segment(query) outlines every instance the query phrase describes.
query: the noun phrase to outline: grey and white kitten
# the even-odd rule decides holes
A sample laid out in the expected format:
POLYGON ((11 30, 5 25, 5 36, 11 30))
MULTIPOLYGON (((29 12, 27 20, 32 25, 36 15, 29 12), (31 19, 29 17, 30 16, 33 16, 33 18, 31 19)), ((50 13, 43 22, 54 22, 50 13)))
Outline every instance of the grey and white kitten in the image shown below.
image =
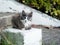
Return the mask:
POLYGON ((13 16, 12 20, 13 28, 21 29, 25 28, 25 30, 27 30, 31 28, 32 15, 32 12, 28 13, 25 13, 24 9, 21 14, 20 12, 18 15, 14 16, 13 16))

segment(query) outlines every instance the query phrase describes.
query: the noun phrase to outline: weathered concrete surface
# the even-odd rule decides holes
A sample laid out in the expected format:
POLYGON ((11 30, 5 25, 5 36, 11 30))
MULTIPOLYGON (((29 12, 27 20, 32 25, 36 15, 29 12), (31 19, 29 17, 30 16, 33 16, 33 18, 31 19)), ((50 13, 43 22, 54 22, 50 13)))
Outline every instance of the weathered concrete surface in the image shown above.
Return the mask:
POLYGON ((1 27, 6 26, 6 20, 7 19, 4 18, 0 19, 0 28, 3 28, 1 27))
POLYGON ((60 45, 60 29, 47 29, 43 28, 42 31, 42 40, 44 45, 60 45))
MULTIPOLYGON (((11 28, 7 28, 9 29, 5 29, 3 32, 3 34, 7 37, 5 39, 7 38, 10 43, 13 43, 10 45, 42 45, 42 40, 41 42, 42 38, 42 29, 32 28, 29 30, 22 30, 11 28)), ((6 40, 4 41, 5 43, 4 45, 8 45, 6 43, 6 40)))
POLYGON ((16 15, 16 13, 0 13, 0 29, 5 27, 6 28, 8 26, 12 26, 12 21, 11 23, 12 17, 16 15))
MULTIPOLYGON (((12 23, 11 22, 12 16, 16 15, 16 13, 0 13, 0 34, 2 30, 8 27, 12 27, 12 23)), ((1 43, 1 33, 0 35, 0 45, 1 43)))

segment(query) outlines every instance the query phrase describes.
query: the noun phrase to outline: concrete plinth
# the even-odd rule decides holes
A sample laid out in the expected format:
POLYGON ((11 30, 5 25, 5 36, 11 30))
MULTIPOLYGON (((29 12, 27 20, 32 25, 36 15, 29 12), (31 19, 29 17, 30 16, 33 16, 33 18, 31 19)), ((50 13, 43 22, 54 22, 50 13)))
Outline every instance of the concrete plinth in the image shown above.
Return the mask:
MULTIPOLYGON (((37 29, 33 28, 29 30, 22 30, 10 28, 9 29, 5 29, 3 32, 7 38, 9 42, 10 42, 15 45, 42 45, 42 30, 41 29, 37 29)), ((6 43, 6 40, 3 42, 6 43)), ((8 44, 3 44, 6 45, 8 44)))

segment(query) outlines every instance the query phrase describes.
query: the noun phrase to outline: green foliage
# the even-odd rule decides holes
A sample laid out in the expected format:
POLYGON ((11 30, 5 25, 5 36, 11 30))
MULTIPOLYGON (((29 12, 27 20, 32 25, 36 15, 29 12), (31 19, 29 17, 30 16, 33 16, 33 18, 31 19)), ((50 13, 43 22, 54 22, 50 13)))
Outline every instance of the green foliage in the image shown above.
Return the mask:
POLYGON ((60 0, 22 0, 22 3, 26 4, 32 7, 37 9, 50 15, 51 16, 56 17, 54 18, 60 19, 60 0))
POLYGON ((24 42, 23 37, 20 33, 18 33, 6 32, 2 33, 5 35, 3 36, 2 37, 1 41, 2 39, 1 43, 2 41, 1 45, 23 45, 24 44, 23 40, 24 42))

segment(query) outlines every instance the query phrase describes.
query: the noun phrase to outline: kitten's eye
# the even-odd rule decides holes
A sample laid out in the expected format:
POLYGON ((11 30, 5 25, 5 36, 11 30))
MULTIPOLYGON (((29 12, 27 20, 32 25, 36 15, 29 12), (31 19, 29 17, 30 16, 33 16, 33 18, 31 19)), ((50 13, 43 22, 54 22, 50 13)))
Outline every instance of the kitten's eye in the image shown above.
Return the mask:
POLYGON ((25 16, 21 16, 21 20, 23 20, 27 18, 25 16))
POLYGON ((30 17, 26 18, 30 21, 33 19, 30 17))
POLYGON ((27 16, 30 17, 32 17, 32 15, 27 16))
POLYGON ((25 19, 26 19, 26 16, 22 17, 25 19))

